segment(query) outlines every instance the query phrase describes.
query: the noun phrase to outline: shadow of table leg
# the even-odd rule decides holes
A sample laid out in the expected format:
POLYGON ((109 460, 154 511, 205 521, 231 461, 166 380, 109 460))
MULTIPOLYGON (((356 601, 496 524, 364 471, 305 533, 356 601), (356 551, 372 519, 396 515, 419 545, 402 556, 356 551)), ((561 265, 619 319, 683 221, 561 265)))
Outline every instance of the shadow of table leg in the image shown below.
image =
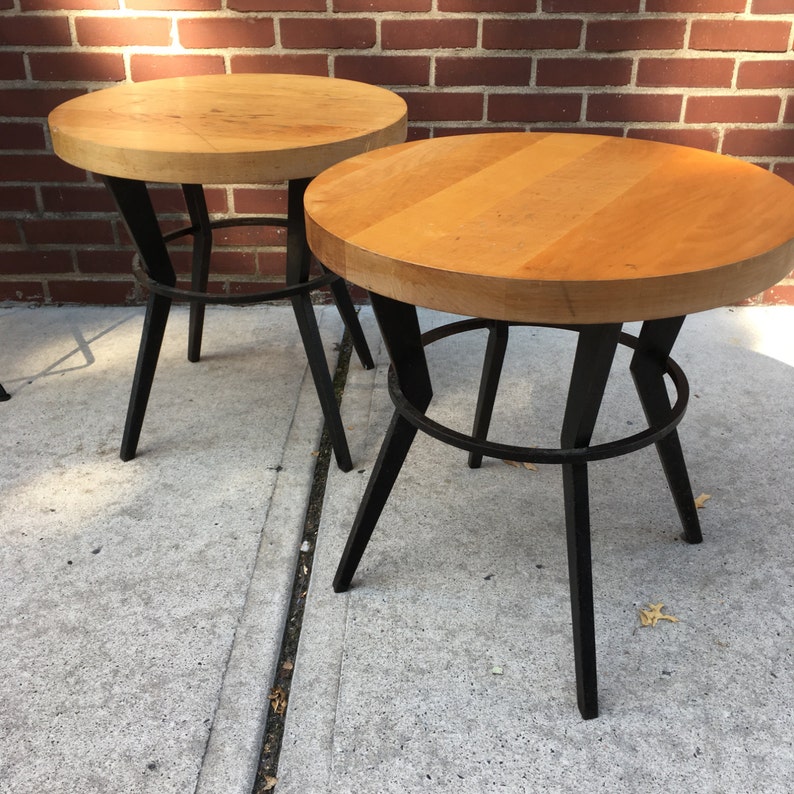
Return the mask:
POLYGON ((6 401, 10 399, 11 395, 3 388, 2 384, 0 384, 0 401, 6 401))

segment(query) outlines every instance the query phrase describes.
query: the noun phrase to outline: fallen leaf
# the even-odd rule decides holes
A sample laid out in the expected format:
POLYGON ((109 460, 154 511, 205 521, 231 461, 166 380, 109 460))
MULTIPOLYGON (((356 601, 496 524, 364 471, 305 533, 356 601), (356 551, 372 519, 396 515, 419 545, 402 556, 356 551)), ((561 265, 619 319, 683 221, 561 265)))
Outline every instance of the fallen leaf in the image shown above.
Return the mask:
POLYGON ((675 623, 679 622, 678 618, 671 615, 662 614, 661 610, 665 607, 662 602, 657 604, 649 604, 647 608, 639 610, 642 626, 656 626, 659 620, 664 620, 675 623))
POLYGON ((696 508, 701 509, 704 507, 706 501, 712 498, 710 494, 701 493, 694 501, 695 501, 696 508))
POLYGON ((521 465, 520 464, 514 461, 504 459, 503 462, 508 465, 515 467, 519 467, 521 465))
POLYGON ((278 778, 271 776, 265 776, 265 786, 260 790, 265 791, 269 791, 273 790, 278 782, 278 778))
POLYGON ((286 671, 290 671, 294 669, 294 664, 291 660, 287 660, 282 664, 282 669, 286 671))
POLYGON ((523 463, 524 468, 535 472, 539 471, 536 465, 528 461, 523 463))
POLYGON ((497 675, 502 675, 503 673, 503 668, 500 666, 494 666, 492 669, 492 674, 497 675))
POLYGON ((280 716, 283 716, 286 710, 287 704, 287 695, 283 688, 279 686, 276 686, 271 689, 268 698, 275 713, 280 716))
POLYGON ((529 470, 534 471, 538 471, 537 467, 533 463, 529 462, 525 462, 521 463, 511 460, 503 459, 503 463, 504 463, 513 467, 519 468, 523 467, 529 470))

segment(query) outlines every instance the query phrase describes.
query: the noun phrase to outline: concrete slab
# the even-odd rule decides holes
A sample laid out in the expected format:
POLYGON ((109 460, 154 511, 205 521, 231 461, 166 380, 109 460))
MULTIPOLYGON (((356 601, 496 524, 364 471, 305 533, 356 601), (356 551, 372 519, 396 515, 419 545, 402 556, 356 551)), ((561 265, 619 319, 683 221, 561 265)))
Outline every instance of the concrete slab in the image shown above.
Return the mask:
MULTIPOLYGON (((794 503, 790 466, 794 428, 788 403, 794 388, 794 311, 788 307, 722 309, 688 318, 674 355, 689 375, 693 396, 680 431, 695 491, 712 495, 701 512, 705 543, 686 546, 653 450, 591 466, 594 566, 601 717, 584 723, 576 709, 560 477, 556 466, 533 472, 489 460, 478 472, 466 469, 465 455, 419 434, 348 594, 333 595, 331 581, 392 409, 385 391, 384 352, 377 373, 351 372, 342 406, 356 460, 364 461, 355 475, 330 474, 280 760, 278 794, 334 792, 661 792, 789 792, 794 774, 794 686, 791 615, 794 503), (638 609, 659 601, 680 622, 641 628, 638 609)), ((559 419, 572 346, 564 332, 523 329, 512 335, 492 436, 515 443, 553 443, 555 434, 537 430, 559 419)), ((433 409, 439 420, 471 415, 483 341, 471 335, 437 343, 430 352, 437 396, 433 409)), ((640 412, 625 368, 612 379, 597 433, 602 440, 639 428, 640 412)), ((439 314, 422 313, 425 328, 440 321, 439 314)))
MULTIPOLYGON (((173 310, 136 460, 121 463, 118 450, 142 319, 139 308, 0 308, 0 381, 13 396, 0 405, 0 659, 0 792, 126 792, 250 792, 294 568, 321 427, 321 415, 290 308, 209 309, 202 363, 190 365, 185 358, 187 311, 173 310)), ((342 328, 334 308, 318 309, 329 361, 342 328)))

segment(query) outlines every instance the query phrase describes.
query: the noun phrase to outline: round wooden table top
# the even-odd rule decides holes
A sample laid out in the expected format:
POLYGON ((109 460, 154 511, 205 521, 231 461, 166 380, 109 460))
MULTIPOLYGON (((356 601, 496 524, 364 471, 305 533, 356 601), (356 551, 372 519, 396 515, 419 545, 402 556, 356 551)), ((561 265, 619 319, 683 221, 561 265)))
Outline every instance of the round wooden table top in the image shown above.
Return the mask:
POLYGON ((334 166, 311 182, 305 197, 308 241, 316 256, 333 271, 369 291, 416 305, 469 316, 534 323, 608 323, 677 316, 737 302, 773 285, 794 269, 794 185, 754 165, 696 149, 640 140, 570 133, 494 133, 455 136, 407 143, 364 154, 334 166))
POLYGON ((55 153, 68 163, 99 174, 155 182, 206 184, 263 183, 310 177, 344 158, 405 140, 407 111, 404 100, 389 90, 358 82, 317 76, 270 74, 237 74, 170 78, 121 85, 84 95, 59 105, 48 117, 55 153))

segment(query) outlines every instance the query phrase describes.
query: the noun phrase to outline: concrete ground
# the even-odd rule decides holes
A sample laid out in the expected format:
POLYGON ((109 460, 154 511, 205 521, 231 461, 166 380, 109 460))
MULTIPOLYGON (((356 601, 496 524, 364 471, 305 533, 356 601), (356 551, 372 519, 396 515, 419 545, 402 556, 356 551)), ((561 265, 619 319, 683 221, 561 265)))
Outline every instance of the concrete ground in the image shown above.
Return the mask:
MULTIPOLYGON (((557 467, 517 468, 492 459, 473 472, 461 452, 419 435, 348 594, 334 595, 330 582, 390 414, 383 353, 370 311, 361 314, 380 367, 366 373, 353 356, 341 405, 356 468, 329 474, 278 767, 277 794, 413 792, 789 792, 794 778, 794 681, 792 643, 794 488, 790 466, 794 429, 789 402, 794 390, 794 307, 745 308, 712 311, 688 319, 674 354, 689 376, 693 395, 680 431, 695 492, 710 495, 700 511, 705 543, 686 546, 653 449, 590 466, 601 716, 585 723, 576 710, 560 480, 557 467), (642 628, 638 610, 657 603, 679 620, 642 628)), ((0 406, 0 793, 248 794, 252 790, 320 437, 321 416, 289 308, 210 309, 202 364, 185 361, 186 311, 174 310, 136 460, 122 464, 117 453, 142 318, 139 308, 0 308, 0 381, 12 397, 0 406)), ((572 347, 568 332, 516 328, 511 338, 492 436, 510 442, 553 446, 572 347)), ((428 351, 437 393, 431 415, 463 429, 469 424, 484 338, 473 333, 437 342, 428 351)), ((601 440, 637 431, 643 420, 620 354, 596 432, 601 440)), ((331 366, 342 329, 333 307, 318 310, 331 366)), ((421 321, 428 327, 443 318, 427 311, 421 321)))

